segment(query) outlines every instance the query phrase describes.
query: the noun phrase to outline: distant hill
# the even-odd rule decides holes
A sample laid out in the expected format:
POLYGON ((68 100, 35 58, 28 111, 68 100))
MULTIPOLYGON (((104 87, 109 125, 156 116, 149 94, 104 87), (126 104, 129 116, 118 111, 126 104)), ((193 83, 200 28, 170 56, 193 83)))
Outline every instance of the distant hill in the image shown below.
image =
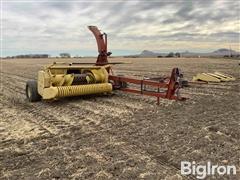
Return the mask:
POLYGON ((227 55, 235 55, 240 54, 240 53, 236 51, 223 48, 221 49, 219 49, 213 52, 212 53, 216 55, 224 55, 222 56, 227 55))
POLYGON ((141 57, 154 57, 166 55, 165 53, 158 53, 151 51, 147 50, 143 50, 139 55, 141 57))
POLYGON ((231 56, 231 55, 235 56, 240 55, 240 53, 236 51, 223 48, 222 48, 220 49, 219 49, 215 51, 207 53, 201 53, 191 52, 185 51, 187 52, 183 52, 180 54, 184 57, 194 56, 209 57, 218 57, 231 56))
MULTIPOLYGON (((231 55, 235 56, 240 55, 240 52, 223 48, 222 48, 215 51, 207 53, 201 53, 185 51, 184 52, 180 52, 182 58, 183 57, 215 57, 222 57, 231 55)), ((148 50, 143 50, 140 54, 136 55, 131 55, 127 57, 158 57, 160 56, 165 57, 170 53, 165 53, 155 52, 148 50)))
POLYGON ((48 54, 25 54, 21 55, 11 56, 12 57, 8 56, 7 58, 48 58, 51 56, 48 54))

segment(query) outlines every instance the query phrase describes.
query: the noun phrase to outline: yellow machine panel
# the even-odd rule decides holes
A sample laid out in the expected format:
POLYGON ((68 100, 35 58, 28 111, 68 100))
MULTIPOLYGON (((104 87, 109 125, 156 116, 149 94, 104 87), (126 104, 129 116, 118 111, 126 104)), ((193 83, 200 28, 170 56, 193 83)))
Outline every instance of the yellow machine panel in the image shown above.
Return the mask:
POLYGON ((77 64, 59 63, 53 63, 52 65, 45 67, 45 69, 38 72, 38 81, 36 82, 33 81, 28 84, 28 97, 31 102, 31 97, 33 97, 33 101, 40 99, 38 98, 46 99, 51 100, 49 99, 54 99, 62 97, 73 96, 88 95, 90 94, 109 93, 112 91, 112 84, 108 83, 108 71, 110 67, 109 65, 105 66, 81 66, 77 64))
POLYGON ((45 99, 52 99, 62 97, 76 96, 93 94, 106 93, 110 93, 112 90, 112 85, 109 83, 101 83, 97 84, 80 85, 68 86, 63 86, 46 88, 43 90, 43 94, 42 98, 45 99))
POLYGON ((193 81, 198 81, 213 82, 224 82, 237 80, 232 76, 217 72, 214 73, 200 73, 193 77, 193 81))

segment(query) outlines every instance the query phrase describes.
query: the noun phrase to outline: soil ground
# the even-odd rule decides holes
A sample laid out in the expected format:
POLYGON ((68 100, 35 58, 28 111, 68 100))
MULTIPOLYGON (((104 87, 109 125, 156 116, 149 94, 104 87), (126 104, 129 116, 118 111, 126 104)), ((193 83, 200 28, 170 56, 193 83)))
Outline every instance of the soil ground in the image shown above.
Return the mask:
MULTIPOLYGON (((152 98, 116 91, 111 95, 103 95, 97 96, 64 98, 56 101, 31 103, 27 102, 25 96, 25 84, 27 80, 36 79, 37 71, 47 64, 57 61, 72 61, 72 59, 10 59, 1 60, 1 71, 0 132, 0 179, 83 179, 195 179, 195 176, 180 176, 180 161, 194 161, 199 164, 205 164, 210 160, 212 164, 231 165, 237 166, 237 176, 212 176, 208 179, 240 179, 240 145, 239 96, 239 62, 235 60, 202 58, 154 58, 150 59, 144 58, 110 58, 110 61, 131 61, 132 64, 114 65, 115 73, 139 77, 148 76, 169 75, 173 67, 180 67, 188 81, 199 72, 213 72, 218 71, 235 76, 237 81, 215 84, 190 86, 181 91, 182 96, 190 97, 186 102, 179 101, 161 100, 160 105, 156 106, 156 100, 152 98)), ((73 59, 77 62, 94 62, 95 59, 73 59)))

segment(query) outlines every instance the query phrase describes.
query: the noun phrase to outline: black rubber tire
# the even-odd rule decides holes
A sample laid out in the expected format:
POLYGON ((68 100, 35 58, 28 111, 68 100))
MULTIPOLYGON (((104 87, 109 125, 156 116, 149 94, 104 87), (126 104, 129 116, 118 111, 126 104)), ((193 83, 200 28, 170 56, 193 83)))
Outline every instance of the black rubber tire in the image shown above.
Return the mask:
POLYGON ((187 80, 182 80, 181 84, 182 82, 182 87, 188 87, 189 85, 187 80))
POLYGON ((37 82, 33 80, 29 81, 27 81, 26 86, 26 96, 29 102, 36 102, 41 100, 41 97, 38 93, 37 86, 37 82))

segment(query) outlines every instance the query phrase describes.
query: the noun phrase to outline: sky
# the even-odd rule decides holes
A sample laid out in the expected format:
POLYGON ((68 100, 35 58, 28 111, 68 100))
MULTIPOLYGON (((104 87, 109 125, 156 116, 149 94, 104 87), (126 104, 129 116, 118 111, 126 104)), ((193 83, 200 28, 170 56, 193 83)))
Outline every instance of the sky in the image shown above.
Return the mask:
POLYGON ((18 0, 2 0, 1 7, 1 30, 2 50, 3 56, 10 56, 20 54, 43 53, 47 53, 55 56, 62 52, 67 52, 74 56, 84 56, 97 55, 97 46, 94 37, 87 28, 88 25, 95 25, 108 34, 108 49, 115 55, 122 55, 137 54, 144 50, 149 50, 157 52, 181 52, 187 50, 193 52, 210 52, 220 48, 230 48, 234 50, 240 51, 240 3, 236 0, 173 0, 163 0, 159 1, 153 0, 111 0, 74 1, 60 0, 26 0, 22 1, 18 0))

